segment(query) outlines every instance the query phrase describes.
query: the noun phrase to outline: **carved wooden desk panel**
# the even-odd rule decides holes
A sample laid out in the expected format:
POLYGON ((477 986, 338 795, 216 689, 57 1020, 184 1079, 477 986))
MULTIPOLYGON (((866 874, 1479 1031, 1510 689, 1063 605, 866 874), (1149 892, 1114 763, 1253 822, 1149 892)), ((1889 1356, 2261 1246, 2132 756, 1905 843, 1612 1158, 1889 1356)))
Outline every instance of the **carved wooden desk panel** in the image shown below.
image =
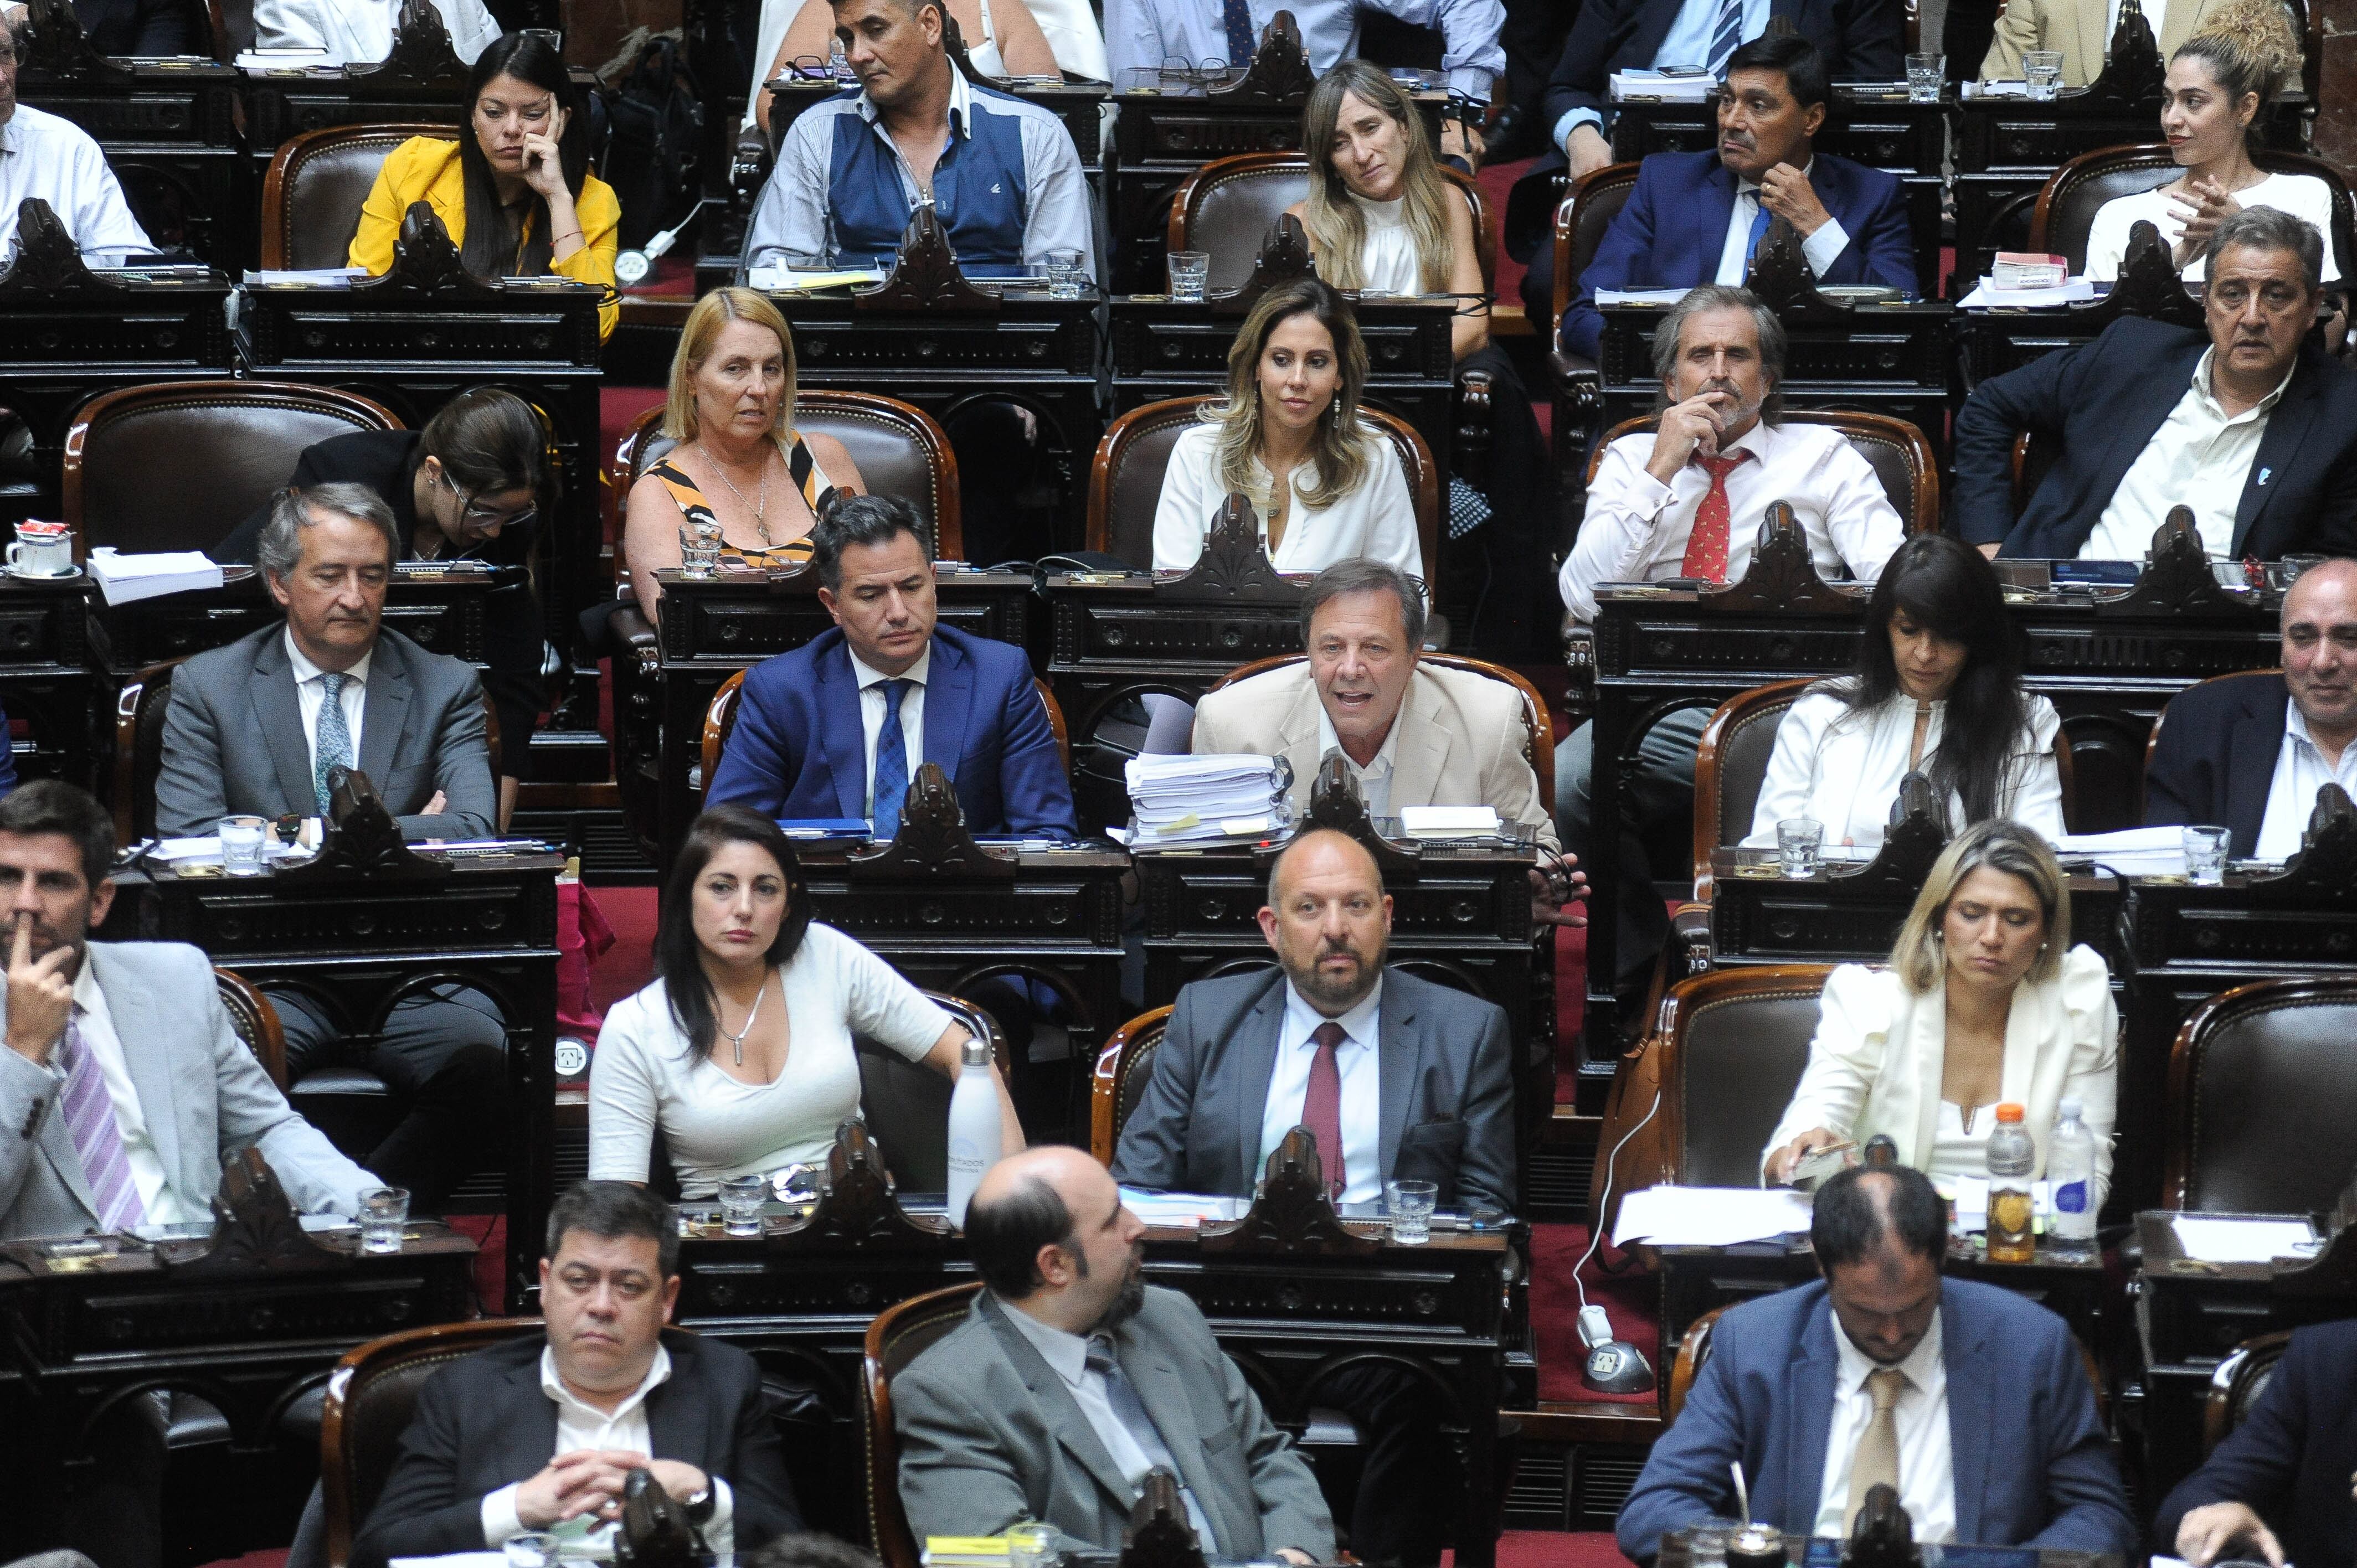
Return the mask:
POLYGON ((83 608, 84 580, 41 584, 0 574, 0 711, 27 721, 29 749, 16 754, 20 777, 60 778, 87 788, 95 786, 98 758, 106 752, 103 718, 91 671, 91 654, 83 608))
MULTIPOLYGON (((227 571, 244 574, 218 589, 190 591, 112 607, 94 590, 88 596, 89 640, 97 666, 116 676, 131 676, 147 665, 225 646, 285 616, 270 597, 257 571, 231 566, 227 571)), ((397 565, 388 591, 382 621, 430 651, 482 665, 486 602, 496 580, 494 571, 477 563, 403 563, 397 565)))
MULTIPOLYGON (((1900 888, 1855 889, 1835 874, 1796 879, 1781 875, 1776 849, 1723 849, 1714 853, 1711 914, 1715 965, 1884 962, 1912 904, 1915 891, 1900 888)), ((2122 898, 2121 884, 2109 875, 2074 875, 2070 878, 2072 940, 2109 954, 2122 898)))
POLYGON ((253 263, 259 187, 235 119, 241 73, 210 61, 100 59, 92 55, 81 68, 61 71, 28 59, 18 74, 17 98, 73 123, 97 141, 143 231, 161 248, 186 247, 202 260, 232 273, 253 263))

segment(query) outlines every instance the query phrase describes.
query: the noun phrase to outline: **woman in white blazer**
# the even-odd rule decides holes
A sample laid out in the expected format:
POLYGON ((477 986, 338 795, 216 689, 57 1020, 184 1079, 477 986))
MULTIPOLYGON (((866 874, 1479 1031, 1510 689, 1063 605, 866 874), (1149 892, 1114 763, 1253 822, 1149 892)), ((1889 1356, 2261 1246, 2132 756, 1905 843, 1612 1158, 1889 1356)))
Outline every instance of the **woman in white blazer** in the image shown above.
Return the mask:
POLYGON ((2035 1142, 2040 1176, 2061 1100, 2075 1098, 2096 1144, 2093 1204, 2099 1208, 2108 1185, 2116 1097, 2118 1022, 2104 960, 2087 946, 2070 947, 2068 883, 2043 839, 2015 823, 1994 820, 1969 828, 1942 854, 1901 930, 1886 970, 1843 964, 1827 980, 1807 1068, 1761 1157, 1765 1179, 1781 1183, 1805 1154, 1832 1143, 1890 1135, 1900 1163, 1937 1175, 1984 1176, 1987 1139, 1999 1102, 2019 1102, 2035 1142))
POLYGON ((1813 686, 1794 703, 1781 723, 1745 845, 1773 846, 1780 822, 1803 818, 1822 824, 1824 843, 1874 847, 1881 843, 1904 776, 1924 773, 1953 831, 1991 818, 2007 818, 2054 841, 2063 833, 2060 776, 2053 750, 2061 722, 2050 702, 2022 691, 2018 641, 1994 568, 1977 551, 1949 535, 1932 534, 1910 538, 1889 558, 1868 601, 1855 673, 1813 686))

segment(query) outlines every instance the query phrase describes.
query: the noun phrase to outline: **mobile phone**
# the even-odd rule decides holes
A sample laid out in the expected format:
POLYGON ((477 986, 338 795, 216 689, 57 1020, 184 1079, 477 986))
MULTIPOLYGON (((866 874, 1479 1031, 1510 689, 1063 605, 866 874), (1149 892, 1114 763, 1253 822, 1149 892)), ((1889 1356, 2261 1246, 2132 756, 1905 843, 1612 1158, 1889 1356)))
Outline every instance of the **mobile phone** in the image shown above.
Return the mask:
POLYGON ((1655 74, 1664 78, 1678 79, 1688 79, 1704 77, 1709 74, 1707 68, 1695 65, 1669 65, 1656 68, 1655 74))
POLYGON ((1858 1146, 1854 1140, 1846 1140, 1815 1149, 1797 1162, 1788 1179, 1788 1185, 1798 1187, 1804 1183, 1816 1183, 1846 1168, 1858 1146))

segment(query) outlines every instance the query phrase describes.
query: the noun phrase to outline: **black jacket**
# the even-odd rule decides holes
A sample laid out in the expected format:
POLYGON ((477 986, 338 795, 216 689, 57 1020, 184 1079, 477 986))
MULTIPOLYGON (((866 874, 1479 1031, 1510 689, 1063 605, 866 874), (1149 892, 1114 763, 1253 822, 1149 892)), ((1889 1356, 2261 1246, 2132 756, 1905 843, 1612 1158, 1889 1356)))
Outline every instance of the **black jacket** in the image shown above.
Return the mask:
POLYGON ((2341 1321, 2295 1330, 2286 1352, 2244 1423, 2212 1452, 2203 1466, 2168 1495, 2155 1522, 2151 1544, 2159 1552, 2173 1552, 2178 1527, 2190 1509, 2220 1501, 2242 1501, 2259 1514, 2276 1536, 2287 1561, 2299 1568, 2351 1568, 2357 1534, 2357 1504, 2352 1504, 2351 1476, 2357 1468, 2357 1321, 2341 1321))
POLYGON ((2231 854, 2244 858, 2255 854, 2287 722, 2287 686, 2281 673, 2255 673, 2191 687, 2170 699, 2147 768, 2145 820, 2147 825, 2223 825, 2232 831, 2231 854))
MULTIPOLYGON (((350 1568, 385 1568, 391 1558, 485 1551, 479 1507, 486 1495, 539 1473, 555 1455, 557 1412, 539 1381, 544 1336, 533 1335, 468 1356, 435 1373, 424 1384, 386 1485, 353 1542, 350 1568)), ((668 1328, 662 1338, 672 1358, 671 1376, 648 1394, 645 1403, 652 1457, 680 1460, 728 1482, 733 1497, 733 1533, 737 1554, 802 1527, 757 1364, 742 1349, 668 1328)))
POLYGON ((161 57, 211 54, 211 44, 204 7, 191 5, 188 0, 72 0, 75 17, 95 48, 104 55, 124 57, 161 57))

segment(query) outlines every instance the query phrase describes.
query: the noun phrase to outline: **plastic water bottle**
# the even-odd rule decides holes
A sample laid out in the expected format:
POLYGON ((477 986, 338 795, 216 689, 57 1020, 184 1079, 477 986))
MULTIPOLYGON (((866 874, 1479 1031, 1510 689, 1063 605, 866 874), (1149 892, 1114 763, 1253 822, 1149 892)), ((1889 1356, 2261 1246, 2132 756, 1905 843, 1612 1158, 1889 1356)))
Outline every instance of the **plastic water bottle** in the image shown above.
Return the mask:
POLYGON ((1986 1224, 1986 1258, 1992 1263, 2027 1263, 2035 1260, 2033 1184, 2036 1154, 2034 1143, 2024 1122, 2024 1107, 2008 1101, 1996 1107, 1996 1122, 1987 1144, 1986 1165, 1989 1181, 1986 1224))
POLYGON ((953 1088, 948 1114, 947 1212, 953 1224, 963 1229, 966 1208, 987 1168, 997 1159, 1002 1144, 1002 1119, 989 1047, 985 1042, 969 1037, 963 1046, 961 1071, 953 1088))
POLYGON ((2058 1255, 2076 1262, 2093 1256, 2096 1224, 2094 1173, 2095 1151, 2093 1135, 2082 1120, 2083 1107, 2075 1097, 2060 1101, 2058 1123, 2050 1135, 2046 1164, 2052 1209, 2048 1230, 2050 1246, 2058 1255))

